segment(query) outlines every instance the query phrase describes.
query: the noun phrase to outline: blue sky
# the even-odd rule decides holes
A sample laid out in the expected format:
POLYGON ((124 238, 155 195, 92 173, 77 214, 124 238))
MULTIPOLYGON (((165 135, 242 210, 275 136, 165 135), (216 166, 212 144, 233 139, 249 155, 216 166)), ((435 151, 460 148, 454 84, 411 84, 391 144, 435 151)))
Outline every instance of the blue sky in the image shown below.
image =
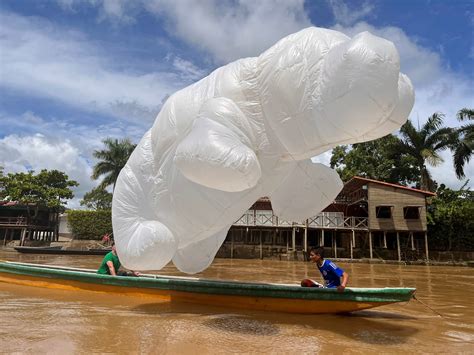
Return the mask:
MULTIPOLYGON (((0 5, 0 164, 8 172, 45 169, 62 169, 81 184, 76 191, 76 197, 69 205, 76 208, 79 198, 98 183, 90 179, 94 159, 91 152, 102 147, 101 140, 107 137, 128 137, 137 142, 152 123, 167 96, 205 76, 217 67, 242 57, 256 56, 284 36, 309 26, 332 28, 352 36, 366 30, 393 41, 400 52, 402 70, 411 78, 416 90, 416 104, 409 118, 416 124, 423 124, 429 115, 437 111, 446 113, 445 125, 458 126, 455 115, 461 107, 474 107, 474 1, 373 0, 355 1, 329 0, 301 1, 279 0, 241 1, 83 0, 1 0, 0 5)), ((436 181, 455 188, 464 183, 455 178, 449 151, 443 153, 446 162, 430 169, 436 181)), ((466 176, 474 181, 473 161, 466 168, 466 176)), ((315 159, 327 163, 330 155, 326 153, 315 159)))

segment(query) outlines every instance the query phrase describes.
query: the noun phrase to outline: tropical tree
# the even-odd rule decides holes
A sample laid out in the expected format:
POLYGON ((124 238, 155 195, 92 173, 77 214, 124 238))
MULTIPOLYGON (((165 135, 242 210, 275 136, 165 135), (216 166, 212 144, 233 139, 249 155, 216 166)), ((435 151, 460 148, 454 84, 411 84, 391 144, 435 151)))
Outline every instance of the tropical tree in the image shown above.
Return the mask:
POLYGON ((111 209, 112 201, 112 194, 104 189, 100 186, 93 189, 89 192, 85 194, 83 198, 80 202, 80 206, 85 206, 90 209, 99 210, 107 210, 111 209))
POLYGON ((457 134, 452 128, 446 127, 442 127, 444 115, 441 113, 434 113, 421 128, 416 129, 413 125, 411 121, 407 121, 400 129, 400 137, 394 146, 400 153, 409 155, 414 158, 415 163, 420 172, 420 176, 418 184, 420 188, 425 190, 434 191, 436 187, 436 183, 432 178, 427 165, 436 166, 443 162, 440 152, 453 146, 457 139, 457 134))
POLYGON ((64 206, 66 200, 75 197, 71 188, 79 185, 76 181, 70 180, 66 174, 57 170, 50 171, 43 169, 36 175, 33 170, 26 173, 8 173, 0 178, 0 184, 2 187, 1 193, 2 197, 12 201, 16 201, 27 206, 44 206, 58 209, 64 206))
POLYGON ((336 169, 343 181, 347 181, 354 176, 358 176, 405 185, 416 182, 419 175, 419 170, 413 157, 406 154, 402 154, 394 148, 399 140, 393 135, 390 134, 379 139, 368 142, 354 144, 350 150, 348 146, 338 146, 333 149, 330 164, 331 167, 336 169))
POLYGON ((452 190, 441 184, 436 191, 437 195, 431 201, 427 209, 428 232, 429 234, 431 247, 441 250, 451 251, 452 250, 474 250, 474 220, 472 217, 474 214, 474 192, 467 187, 468 181, 458 190, 452 190))
POLYGON ((96 150, 93 154, 95 158, 99 159, 99 162, 93 167, 92 179, 97 180, 99 177, 104 176, 100 186, 103 189, 111 185, 115 188, 116 181, 122 168, 124 167, 128 159, 136 146, 128 139, 117 140, 119 139, 106 138, 103 142, 106 148, 102 150, 96 150))
MULTIPOLYGON (((464 169, 465 163, 468 163, 473 152, 474 146, 474 123, 468 123, 457 129, 458 136, 459 134, 459 139, 456 143, 453 148, 453 160, 456 174, 459 179, 465 178, 464 169)), ((457 117, 459 121, 470 120, 474 120, 474 110, 472 109, 463 108, 458 112, 457 117)))

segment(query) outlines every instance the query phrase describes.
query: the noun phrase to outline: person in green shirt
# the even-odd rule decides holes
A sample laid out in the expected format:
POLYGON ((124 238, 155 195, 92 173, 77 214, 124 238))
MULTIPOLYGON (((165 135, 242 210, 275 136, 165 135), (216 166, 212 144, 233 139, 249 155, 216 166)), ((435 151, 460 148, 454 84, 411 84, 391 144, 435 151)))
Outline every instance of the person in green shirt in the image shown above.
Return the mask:
POLYGON ((121 264, 117 254, 115 244, 112 247, 112 251, 106 254, 102 261, 101 265, 97 271, 98 274, 110 275, 115 276, 139 276, 139 273, 135 271, 128 272, 124 271, 119 271, 121 264))

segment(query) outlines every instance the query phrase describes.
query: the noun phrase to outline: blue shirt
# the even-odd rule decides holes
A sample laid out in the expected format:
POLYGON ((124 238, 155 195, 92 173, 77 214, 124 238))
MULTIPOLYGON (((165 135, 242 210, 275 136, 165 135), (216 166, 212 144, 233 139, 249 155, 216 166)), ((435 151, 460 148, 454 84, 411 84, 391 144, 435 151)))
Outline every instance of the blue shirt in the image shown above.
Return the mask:
POLYGON ((344 271, 331 261, 324 258, 322 266, 317 265, 319 270, 324 278, 326 285, 326 287, 330 288, 334 288, 341 285, 340 277, 341 278, 344 272, 344 271))

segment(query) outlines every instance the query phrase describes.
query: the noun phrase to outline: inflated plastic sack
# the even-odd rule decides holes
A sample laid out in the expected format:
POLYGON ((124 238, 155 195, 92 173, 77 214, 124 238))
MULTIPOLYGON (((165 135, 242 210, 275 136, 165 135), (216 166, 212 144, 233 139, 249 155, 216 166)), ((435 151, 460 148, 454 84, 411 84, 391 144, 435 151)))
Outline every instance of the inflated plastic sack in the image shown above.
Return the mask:
POLYGON ((335 199, 343 185, 337 173, 324 165, 311 163, 310 158, 339 145, 368 141, 384 136, 396 130, 405 122, 414 102, 414 93, 409 79, 399 72, 399 55, 393 43, 364 31, 352 38, 336 31, 311 27, 284 38, 258 57, 241 59, 219 68, 200 81, 175 93, 166 101, 153 126, 142 139, 119 176, 114 192, 112 213, 114 234, 119 257, 126 268, 141 270, 161 269, 171 260, 178 269, 187 273, 195 273, 203 270, 211 264, 230 227, 261 195, 270 197, 275 215, 285 220, 302 221, 317 214, 335 199))

